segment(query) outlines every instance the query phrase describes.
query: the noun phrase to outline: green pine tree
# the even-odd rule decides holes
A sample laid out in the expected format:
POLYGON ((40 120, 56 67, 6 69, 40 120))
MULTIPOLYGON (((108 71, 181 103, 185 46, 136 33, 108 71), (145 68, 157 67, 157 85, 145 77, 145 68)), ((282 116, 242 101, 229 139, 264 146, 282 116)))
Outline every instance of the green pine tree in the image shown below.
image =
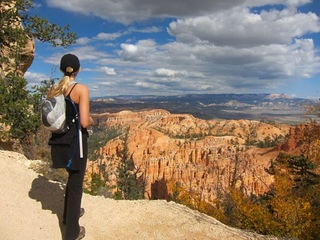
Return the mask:
POLYGON ((128 153, 127 143, 128 139, 128 135, 126 133, 124 141, 124 147, 122 151, 122 159, 119 164, 118 169, 118 179, 117 183, 118 191, 115 196, 116 198, 121 199, 131 200, 142 199, 144 198, 144 186, 145 184, 142 180, 142 182, 137 179, 137 170, 132 159, 129 158, 128 153))

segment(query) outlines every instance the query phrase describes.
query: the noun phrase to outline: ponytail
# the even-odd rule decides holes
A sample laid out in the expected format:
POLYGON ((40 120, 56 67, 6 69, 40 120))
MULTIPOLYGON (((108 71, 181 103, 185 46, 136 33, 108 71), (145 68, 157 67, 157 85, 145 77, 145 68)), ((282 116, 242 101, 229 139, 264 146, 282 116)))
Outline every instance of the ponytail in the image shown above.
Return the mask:
POLYGON ((57 96, 61 94, 64 94, 67 90, 69 86, 70 80, 70 76, 66 75, 64 75, 60 80, 57 85, 52 85, 48 92, 47 97, 53 97, 57 96))

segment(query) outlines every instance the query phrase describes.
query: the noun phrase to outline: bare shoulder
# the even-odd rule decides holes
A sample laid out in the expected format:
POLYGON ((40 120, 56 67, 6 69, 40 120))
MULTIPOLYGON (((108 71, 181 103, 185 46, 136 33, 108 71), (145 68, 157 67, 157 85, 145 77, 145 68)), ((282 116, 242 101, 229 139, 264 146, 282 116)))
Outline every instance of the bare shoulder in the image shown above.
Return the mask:
POLYGON ((72 91, 71 98, 78 104, 79 104, 81 99, 83 99, 85 102, 89 97, 89 90, 87 86, 83 84, 78 83, 74 88, 73 93, 72 91))
POLYGON ((78 83, 76 87, 77 88, 77 92, 81 93, 85 93, 89 92, 89 90, 87 86, 83 84, 78 83))
POLYGON ((88 87, 87 86, 83 84, 77 83, 77 88, 80 89, 88 89, 88 87))

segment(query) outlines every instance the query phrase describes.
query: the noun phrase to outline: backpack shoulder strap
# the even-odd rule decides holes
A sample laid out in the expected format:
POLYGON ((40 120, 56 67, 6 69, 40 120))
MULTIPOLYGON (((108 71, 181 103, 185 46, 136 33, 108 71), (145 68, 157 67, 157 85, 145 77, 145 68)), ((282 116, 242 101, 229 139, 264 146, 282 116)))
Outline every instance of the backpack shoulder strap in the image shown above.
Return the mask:
POLYGON ((70 91, 66 97, 65 95, 65 100, 70 102, 72 105, 72 110, 74 114, 75 115, 73 121, 72 119, 73 123, 75 120, 79 120, 79 113, 75 103, 74 102, 71 98, 70 95, 72 91, 74 88, 78 83, 74 83, 70 91))

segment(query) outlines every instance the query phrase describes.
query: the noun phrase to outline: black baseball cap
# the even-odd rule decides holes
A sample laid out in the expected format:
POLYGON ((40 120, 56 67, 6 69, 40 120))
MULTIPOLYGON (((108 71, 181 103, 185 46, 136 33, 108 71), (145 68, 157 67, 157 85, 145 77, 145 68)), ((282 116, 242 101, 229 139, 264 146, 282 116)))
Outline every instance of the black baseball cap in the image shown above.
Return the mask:
POLYGON ((69 76, 73 73, 77 72, 80 68, 80 62, 77 56, 72 54, 66 54, 61 58, 60 65, 60 69, 65 75, 69 75, 69 76))

